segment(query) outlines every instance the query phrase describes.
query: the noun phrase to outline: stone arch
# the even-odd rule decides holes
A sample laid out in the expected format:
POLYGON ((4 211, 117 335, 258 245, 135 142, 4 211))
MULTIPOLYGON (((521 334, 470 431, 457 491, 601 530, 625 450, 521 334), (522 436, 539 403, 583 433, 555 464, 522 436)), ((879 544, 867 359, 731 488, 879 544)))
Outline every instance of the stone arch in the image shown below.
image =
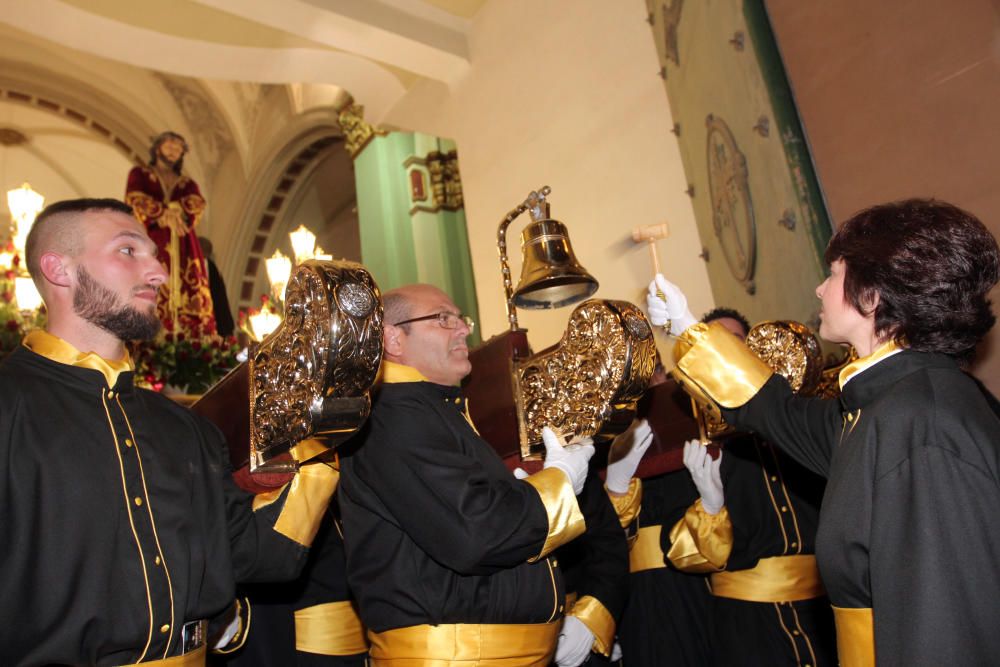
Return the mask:
POLYGON ((299 191, 309 180, 314 169, 331 151, 343 150, 343 136, 333 110, 318 110, 304 115, 296 127, 283 134, 284 139, 275 142, 276 148, 256 163, 263 166, 250 177, 247 188, 248 196, 243 207, 232 243, 232 249, 222 270, 231 296, 239 309, 256 306, 258 295, 267 291, 264 261, 287 236, 288 222, 284 217, 299 191))

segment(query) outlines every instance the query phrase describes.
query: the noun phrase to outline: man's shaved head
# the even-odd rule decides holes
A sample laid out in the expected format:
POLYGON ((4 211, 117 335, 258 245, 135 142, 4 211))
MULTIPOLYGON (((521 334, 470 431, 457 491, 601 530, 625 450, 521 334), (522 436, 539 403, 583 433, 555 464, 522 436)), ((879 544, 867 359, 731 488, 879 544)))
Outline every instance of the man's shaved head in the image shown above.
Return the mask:
POLYGON ((40 257, 47 252, 53 252, 74 257, 83 249, 84 231, 78 225, 84 213, 92 211, 112 211, 133 215, 132 207, 116 199, 99 199, 85 198, 56 202, 45 208, 36 219, 27 237, 25 249, 27 268, 38 289, 42 290, 44 281, 41 274, 40 257))

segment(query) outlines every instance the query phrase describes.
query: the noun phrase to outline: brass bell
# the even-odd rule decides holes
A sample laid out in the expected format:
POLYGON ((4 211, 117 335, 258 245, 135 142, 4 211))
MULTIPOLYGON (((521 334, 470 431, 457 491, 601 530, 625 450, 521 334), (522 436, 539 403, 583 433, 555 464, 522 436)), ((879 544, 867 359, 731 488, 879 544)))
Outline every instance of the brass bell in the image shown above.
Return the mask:
POLYGON ((517 306, 527 308, 557 308, 575 303, 592 295, 598 288, 598 282, 578 262, 572 248, 565 225, 554 219, 543 219, 535 221, 523 230, 521 243, 522 249, 522 267, 521 278, 512 298, 517 306))
POLYGON ((575 303, 592 295, 598 288, 598 282, 578 262, 570 243, 565 225, 549 216, 550 207, 546 199, 551 190, 547 185, 536 191, 532 191, 521 205, 509 212, 499 225, 497 235, 501 269, 505 292, 508 321, 511 331, 519 331, 516 307, 543 309, 557 308, 575 303), (529 211, 533 222, 522 233, 522 272, 518 287, 513 289, 507 254, 506 233, 508 226, 525 211, 529 211))

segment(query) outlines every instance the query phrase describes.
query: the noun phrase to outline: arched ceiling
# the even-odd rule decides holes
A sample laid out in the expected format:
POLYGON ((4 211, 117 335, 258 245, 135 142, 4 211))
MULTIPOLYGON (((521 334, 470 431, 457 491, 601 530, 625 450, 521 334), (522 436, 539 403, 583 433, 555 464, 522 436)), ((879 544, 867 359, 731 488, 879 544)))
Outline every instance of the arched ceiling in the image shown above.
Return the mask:
POLYGON ((330 84, 345 90, 366 107, 366 118, 377 123, 415 82, 426 78, 449 83, 469 69, 467 35, 470 20, 484 0, 179 0, 163 3, 136 3, 132 0, 33 0, 29 2, 5 2, 1 23, 60 46, 133 66, 200 79, 277 84, 330 84))

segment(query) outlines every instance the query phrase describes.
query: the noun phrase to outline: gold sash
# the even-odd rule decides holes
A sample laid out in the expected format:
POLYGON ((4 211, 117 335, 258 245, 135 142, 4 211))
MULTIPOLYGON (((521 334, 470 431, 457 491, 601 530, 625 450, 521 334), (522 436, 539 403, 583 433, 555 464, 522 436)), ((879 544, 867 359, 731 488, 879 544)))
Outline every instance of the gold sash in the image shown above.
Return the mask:
POLYGON ((761 559, 755 568, 747 570, 717 572, 711 575, 711 585, 713 594, 717 596, 747 601, 762 602, 784 602, 810 599, 825 595, 825 590, 820 579, 815 557, 811 555, 793 555, 761 559))
MULTIPOLYGON (((147 661, 135 664, 144 667, 205 667, 206 663, 206 648, 204 645, 200 647, 182 655, 159 660, 147 661)), ((126 667, 136 667, 134 666, 123 666, 126 667)))
POLYGON ((663 553, 660 542, 662 526, 654 525, 640 528, 637 532, 637 537, 630 549, 629 556, 629 572, 635 572, 666 567, 663 553))
POLYGON ((543 624, 453 624, 408 626, 379 633, 369 632, 371 663, 373 667, 459 667, 463 666, 490 667, 548 667, 554 652, 562 620, 543 624))
POLYGON ((353 606, 350 601, 338 601, 301 609, 294 611, 296 646, 298 651, 324 655, 343 656, 364 653, 368 650, 365 630, 353 606))
POLYGON ((871 608, 841 608, 833 606, 836 628, 838 653, 841 667, 875 667, 875 658, 873 612, 871 608))

